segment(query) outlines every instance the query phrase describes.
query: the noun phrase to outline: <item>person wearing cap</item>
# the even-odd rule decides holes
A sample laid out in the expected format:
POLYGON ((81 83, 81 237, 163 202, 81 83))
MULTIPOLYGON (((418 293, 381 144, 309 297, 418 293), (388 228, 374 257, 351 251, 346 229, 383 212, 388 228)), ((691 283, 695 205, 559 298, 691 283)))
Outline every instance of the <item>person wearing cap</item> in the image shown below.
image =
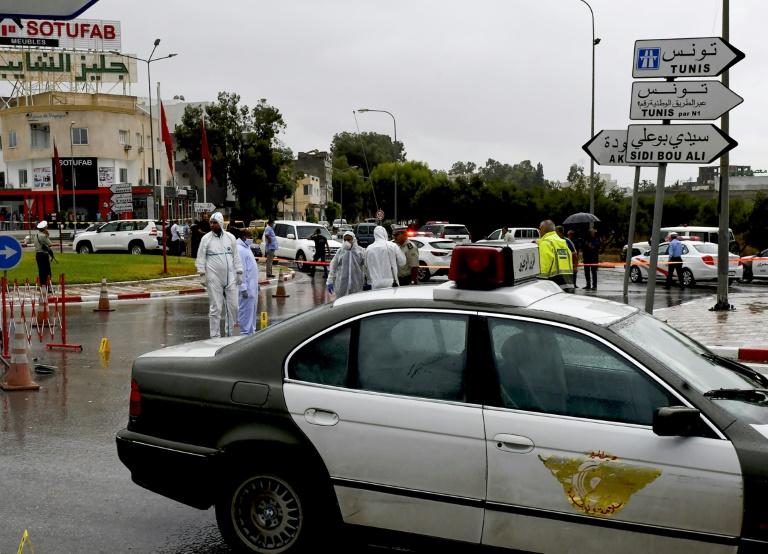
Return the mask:
POLYGON ((49 236, 48 224, 46 220, 42 220, 37 225, 35 234, 33 238, 33 242, 35 249, 35 256, 38 268, 40 288, 48 286, 49 292, 51 291, 49 281, 52 274, 51 270, 50 259, 54 258, 52 243, 49 236))
POLYGON ((354 233, 350 231, 345 231, 342 238, 342 247, 335 254, 330 264, 328 277, 326 283, 329 294, 334 294, 339 297, 362 291, 365 280, 365 271, 364 271, 366 251, 357 244, 354 233))
POLYGON ((678 234, 673 232, 670 236, 670 241, 668 249, 668 264, 666 277, 665 288, 668 289, 671 287, 673 280, 673 273, 677 271, 678 283, 680 288, 684 288, 683 277, 682 243, 678 239, 678 234))
POLYGON ((210 334, 212 338, 221 336, 221 315, 225 312, 225 333, 227 337, 232 335, 234 325, 238 318, 238 287, 243 283, 243 267, 234 236, 223 229, 224 222, 223 216, 217 211, 210 218, 211 231, 204 235, 201 239, 196 260, 196 267, 202 285, 208 289, 209 301, 209 320, 210 334))
POLYGON ((550 220, 543 220, 539 227, 541 237, 538 241, 540 269, 539 278, 551 280, 566 290, 573 288, 573 277, 572 256, 565 241, 558 236, 554 222, 550 220))
POLYGON ((366 250, 366 272, 370 285, 373 290, 398 286, 398 269, 406 264, 405 256, 400 248, 394 242, 389 242, 386 230, 381 226, 375 226, 374 231, 374 243, 368 246, 366 250))
POLYGON ((394 240, 401 250, 405 258, 406 263, 398 268, 398 281, 400 286, 411 285, 418 285, 419 255, 418 249, 415 245, 408 237, 406 228, 400 228, 393 231, 394 240))

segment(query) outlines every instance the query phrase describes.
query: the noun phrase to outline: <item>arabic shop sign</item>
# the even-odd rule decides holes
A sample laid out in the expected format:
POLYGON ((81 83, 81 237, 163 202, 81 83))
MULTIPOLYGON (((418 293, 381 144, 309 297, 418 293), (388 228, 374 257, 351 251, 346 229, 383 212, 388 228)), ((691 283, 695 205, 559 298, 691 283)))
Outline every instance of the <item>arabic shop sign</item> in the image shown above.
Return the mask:
POLYGON ((639 40, 635 42, 633 73, 634 78, 698 77, 716 76, 745 57, 744 53, 734 47, 720 37, 706 37, 702 38, 639 40))
POLYGON ((627 159, 633 163, 645 162, 666 163, 687 163, 708 164, 739 144, 712 124, 686 124, 672 125, 652 124, 650 125, 632 125, 628 126, 627 143, 627 159))
POLYGON ((119 21, 110 21, 79 19, 68 21, 28 19, 21 19, 21 26, 11 20, 3 20, 0 26, 0 45, 16 47, 49 47, 69 49, 105 51, 114 50, 121 51, 121 30, 119 21))
POLYGON ((700 120, 715 120, 742 102, 744 99, 726 87, 719 81, 685 81, 677 82, 655 81, 633 82, 630 113, 630 119, 636 120, 657 119, 700 120))
POLYGON ((116 83, 122 82, 137 83, 136 60, 114 54, 62 52, 38 50, 19 51, 7 50, 0 50, 0 78, 7 80, 33 82, 71 82, 78 83, 93 82, 116 83))

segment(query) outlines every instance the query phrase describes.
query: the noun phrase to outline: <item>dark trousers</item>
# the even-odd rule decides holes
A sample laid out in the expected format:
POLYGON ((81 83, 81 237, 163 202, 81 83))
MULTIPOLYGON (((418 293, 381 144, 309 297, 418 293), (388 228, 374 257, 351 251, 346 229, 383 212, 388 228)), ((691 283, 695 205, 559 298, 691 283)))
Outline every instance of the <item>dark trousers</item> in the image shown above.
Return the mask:
MULTIPOLYGON (((313 260, 315 262, 326 262, 325 253, 315 253, 313 260)), ((314 275, 318 265, 312 264, 309 271, 310 275, 314 275)), ((323 271, 326 278, 328 274, 328 265, 322 265, 323 271)))
POLYGON ((666 278, 666 287, 671 287, 673 280, 673 273, 677 272, 678 281, 681 288, 683 287, 683 261, 681 257, 676 257, 670 256, 668 261, 669 263, 668 268, 668 272, 666 278))
POLYGON ((46 286, 51 275, 50 257, 47 253, 43 252, 36 252, 36 260, 38 268, 39 278, 41 288, 46 286))
MULTIPOLYGON (((598 267, 595 265, 589 265, 584 267, 584 271, 586 283, 587 288, 597 287, 597 277, 598 267)), ((598 262, 584 262, 590 264, 595 264, 598 262)))

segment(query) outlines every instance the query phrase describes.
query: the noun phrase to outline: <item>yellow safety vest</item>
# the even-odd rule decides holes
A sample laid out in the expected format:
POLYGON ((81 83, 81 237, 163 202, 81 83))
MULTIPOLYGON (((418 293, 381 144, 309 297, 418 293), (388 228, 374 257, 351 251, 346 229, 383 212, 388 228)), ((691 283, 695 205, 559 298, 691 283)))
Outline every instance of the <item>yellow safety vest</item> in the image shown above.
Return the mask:
POLYGON ((540 272, 539 277, 549 279, 559 275, 563 276, 568 283, 573 274, 573 264, 571 252, 568 247, 565 240, 560 238, 555 231, 546 234, 538 240, 540 267, 540 272))

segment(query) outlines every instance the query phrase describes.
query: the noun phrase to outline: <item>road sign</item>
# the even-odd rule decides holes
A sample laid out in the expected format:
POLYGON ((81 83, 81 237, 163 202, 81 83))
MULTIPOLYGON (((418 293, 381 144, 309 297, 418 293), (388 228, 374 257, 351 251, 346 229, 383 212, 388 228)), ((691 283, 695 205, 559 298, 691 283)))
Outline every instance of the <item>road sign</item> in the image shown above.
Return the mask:
POLYGON ((618 130, 602 130, 589 141, 581 147, 598 165, 621 166, 635 165, 648 166, 654 166, 657 164, 651 163, 631 163, 626 159, 627 129, 622 129, 618 130))
POLYGON ((193 204, 193 208, 195 212, 212 212, 216 210, 215 204, 208 202, 197 202, 193 204))
POLYGON ((34 205, 34 198, 28 198, 24 200, 28 210, 31 210, 33 205, 34 205))
POLYGON ((61 19, 66 20, 71 19, 79 15, 89 7, 97 2, 96 0, 0 0, 0 13, 4 18, 21 19, 19 18, 34 19, 61 19))
POLYGON ((132 188, 130 183, 115 183, 110 186, 111 193, 116 194, 123 194, 132 192, 132 188))
POLYGON ((9 235, 0 235, 0 270, 9 270, 14 268, 20 263, 22 256, 22 247, 18 240, 9 235))
POLYGON ((716 76, 724 71, 745 57, 744 53, 734 47, 720 37, 665 39, 651 40, 639 40, 635 42, 632 76, 636 78, 696 77, 716 76))
POLYGON ((133 211, 133 207, 132 203, 126 203, 122 202, 120 203, 116 203, 111 206, 111 210, 116 214, 132 212, 133 211))
POLYGON ((743 98, 726 87, 720 81, 710 80, 672 82, 664 81, 651 81, 633 82, 632 89, 630 120, 664 119, 693 120, 712 120, 717 119, 736 106, 743 102, 743 98))
POLYGON ((381 220, 383 220, 385 216, 385 214, 383 210, 379 209, 376 213, 376 219, 381 220))
POLYGON ((627 157, 630 162, 685 163, 708 164, 739 144, 713 124, 686 124, 672 125, 650 124, 648 125, 632 125, 628 126, 627 147, 627 157))

